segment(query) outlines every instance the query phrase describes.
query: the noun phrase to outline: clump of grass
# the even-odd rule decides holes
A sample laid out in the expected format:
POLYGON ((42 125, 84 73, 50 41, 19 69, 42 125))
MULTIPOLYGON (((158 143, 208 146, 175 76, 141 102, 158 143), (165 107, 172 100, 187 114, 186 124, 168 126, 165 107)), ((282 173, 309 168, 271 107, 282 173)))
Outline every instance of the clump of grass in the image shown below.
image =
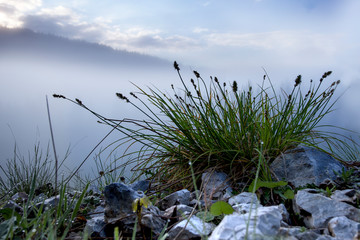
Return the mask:
MULTIPOLYGON (((20 154, 18 149, 15 145, 14 150, 14 154, 12 158, 7 160, 5 166, 0 166, 0 170, 1 170, 4 177, 0 177, 0 190, 1 198, 6 196, 8 197, 18 192, 22 192, 29 193, 31 188, 31 184, 35 175, 35 188, 39 188, 48 184, 53 184, 55 179, 54 175, 55 171, 54 162, 50 153, 49 145, 44 153, 40 148, 40 143, 36 143, 34 147, 34 151, 32 155, 29 151, 27 159, 20 154)), ((70 152, 66 152, 64 159, 60 163, 59 167, 64 163, 70 152)))
MULTIPOLYGON (((330 145, 336 142, 336 138, 331 137, 331 133, 321 130, 320 121, 332 111, 337 99, 331 101, 340 80, 330 83, 327 87, 323 87, 324 83, 331 74, 331 71, 324 73, 318 82, 311 80, 308 88, 304 93, 301 89, 302 75, 296 77, 292 90, 287 94, 284 90, 281 95, 276 92, 268 76, 264 75, 263 82, 255 92, 251 86, 246 90, 239 90, 236 80, 231 85, 221 81, 216 77, 211 77, 208 84, 198 72, 194 71, 194 78, 185 83, 180 71, 179 65, 175 61, 174 66, 181 81, 182 87, 178 89, 171 85, 173 93, 169 94, 161 91, 157 88, 149 88, 145 90, 139 87, 137 93, 130 93, 131 99, 121 93, 116 94, 119 98, 132 105, 142 113, 146 119, 142 120, 130 119, 117 120, 106 118, 88 108, 79 100, 69 100, 81 106, 97 116, 102 122, 114 127, 125 135, 123 142, 131 141, 141 143, 142 147, 133 161, 137 163, 135 170, 140 170, 141 174, 150 172, 155 177, 166 182, 178 182, 187 178, 191 186, 191 177, 190 162, 196 175, 210 168, 218 169, 229 173, 234 180, 254 178, 259 157, 261 154, 260 178, 264 180, 271 180, 269 164, 281 153, 300 144, 315 146, 324 142, 330 145), (143 96, 147 101, 142 100, 143 96)), ((66 98, 61 95, 53 95, 57 97, 66 98)))

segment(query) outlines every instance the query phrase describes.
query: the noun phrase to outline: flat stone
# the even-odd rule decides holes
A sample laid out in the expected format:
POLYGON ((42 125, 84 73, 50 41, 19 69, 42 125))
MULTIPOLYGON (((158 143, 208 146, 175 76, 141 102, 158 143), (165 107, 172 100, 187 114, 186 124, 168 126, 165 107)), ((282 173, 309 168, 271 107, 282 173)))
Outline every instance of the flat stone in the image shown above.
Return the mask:
POLYGON ((271 163, 270 168, 275 175, 278 179, 290 182, 296 187, 304 186, 308 184, 314 184, 318 186, 326 179, 335 180, 337 176, 334 172, 341 172, 343 168, 347 168, 345 166, 331 156, 317 149, 304 146, 300 146, 293 149, 288 150, 284 153, 279 156, 271 163))

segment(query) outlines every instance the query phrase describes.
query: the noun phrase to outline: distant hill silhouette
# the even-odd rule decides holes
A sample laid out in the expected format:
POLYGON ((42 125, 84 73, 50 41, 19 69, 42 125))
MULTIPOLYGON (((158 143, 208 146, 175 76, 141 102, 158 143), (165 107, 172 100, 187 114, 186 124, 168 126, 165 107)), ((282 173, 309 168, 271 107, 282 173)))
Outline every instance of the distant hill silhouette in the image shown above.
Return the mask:
POLYGON ((9 29, 0 27, 0 59, 6 57, 12 57, 33 58, 37 60, 52 61, 62 61, 89 64, 95 64, 108 65, 112 67, 116 66, 120 68, 124 67, 129 68, 135 67, 136 68, 149 67, 153 68, 169 66, 169 62, 160 58, 123 50, 116 50, 110 47, 94 43, 90 43, 82 40, 74 40, 48 34, 38 33, 28 29, 9 29))

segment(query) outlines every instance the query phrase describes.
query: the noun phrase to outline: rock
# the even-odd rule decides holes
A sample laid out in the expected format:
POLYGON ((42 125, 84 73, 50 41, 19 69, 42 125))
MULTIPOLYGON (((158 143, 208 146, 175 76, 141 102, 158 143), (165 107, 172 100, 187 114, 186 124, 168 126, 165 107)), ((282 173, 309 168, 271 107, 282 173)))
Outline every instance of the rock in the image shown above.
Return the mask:
POLYGON ((339 239, 354 239, 356 235, 359 235, 360 225, 359 223, 351 220, 343 216, 339 217, 336 217, 331 219, 328 224, 328 228, 330 235, 339 239))
POLYGON ((225 240, 256 239, 262 239, 271 238, 275 237, 278 233, 280 228, 280 223, 282 219, 282 215, 277 206, 273 206, 269 207, 259 207, 255 212, 244 214, 234 213, 230 215, 226 215, 219 225, 215 229, 210 236, 209 240, 216 240, 220 239, 225 240))
POLYGON ((232 195, 232 188, 231 188, 229 183, 228 182, 228 175, 222 172, 212 171, 208 171, 202 174, 202 183, 204 187, 204 195, 207 199, 220 200, 231 197, 232 195))
POLYGON ((321 235, 311 230, 308 230, 303 227, 289 227, 287 228, 281 227, 278 234, 279 239, 294 240, 329 240, 336 239, 328 235, 321 235))
POLYGON ((358 199, 358 195, 356 190, 352 189, 348 189, 344 190, 335 190, 331 196, 329 197, 337 201, 344 202, 350 204, 356 204, 356 202, 358 199))
POLYGON ((104 226, 106 225, 104 217, 104 215, 100 216, 93 216, 91 219, 87 220, 87 222, 84 231, 86 231, 89 235, 94 237, 96 236, 104 238, 106 237, 106 235, 104 231, 104 226))
POLYGON ((210 206, 216 202, 218 201, 214 200, 200 200, 194 199, 190 201, 188 205, 192 207, 199 206, 202 208, 210 207, 210 206))
POLYGON ((100 206, 97 206, 94 210, 90 212, 90 216, 93 218, 96 217, 104 217, 105 208, 103 206, 99 205, 100 206))
POLYGON ((174 237, 179 236, 175 239, 179 240, 185 240, 203 237, 208 236, 212 231, 215 227, 215 225, 211 223, 207 223, 205 222, 201 219, 195 216, 192 216, 189 220, 187 219, 183 220, 175 225, 168 233, 168 239, 174 239, 176 238, 174 237))
POLYGON ((290 215, 287 210, 284 204, 280 204, 278 205, 277 206, 277 207, 280 212, 282 216, 282 220, 286 222, 287 223, 291 222, 290 221, 290 215))
POLYGON ((122 183, 113 183, 105 187, 104 191, 105 201, 105 222, 111 222, 126 217, 130 214, 133 215, 132 205, 133 201, 138 198, 142 198, 144 195, 142 192, 134 190, 128 186, 122 183))
POLYGON ((279 180, 284 180, 292 183, 296 187, 304 186, 308 184, 314 184, 318 186, 326 179, 336 180, 337 175, 333 172, 340 172, 346 167, 329 155, 314 148, 302 146, 296 148, 288 150, 283 154, 277 157, 270 166, 270 169, 279 180))
POLYGON ((174 216, 181 217, 186 216, 190 215, 190 214, 193 210, 193 208, 189 206, 183 204, 179 204, 171 207, 165 210, 164 217, 171 218, 173 214, 175 210, 176 212, 175 213, 176 215, 174 216), (176 207, 176 210, 175 209, 176 207))
POLYGON ((159 235, 164 228, 166 223, 166 221, 161 218, 161 213, 159 209, 155 206, 150 205, 147 209, 145 209, 143 210, 142 215, 141 222, 143 226, 148 228, 152 233, 152 234, 159 235))
MULTIPOLYGON (((58 196, 54 196, 47 199, 43 202, 44 206, 44 208, 48 207, 51 208, 57 206, 58 202, 59 204, 60 199, 60 195, 56 195, 58 196)), ((38 203, 37 206, 39 206, 43 203, 38 203)))
POLYGON ((242 214, 249 213, 251 211, 253 213, 260 207, 264 207, 260 204, 258 205, 251 203, 243 203, 241 204, 236 204, 232 206, 235 212, 242 214))
POLYGON ((295 237, 295 236, 304 232, 304 228, 298 227, 280 227, 279 231, 277 236, 278 236, 282 238, 287 238, 292 237, 296 239, 299 239, 295 237))
POLYGON ((150 183, 148 180, 139 180, 141 181, 137 181, 131 184, 130 183, 130 187, 136 191, 140 191, 145 192, 149 189, 150 183))
POLYGON ((16 202, 19 203, 23 203, 27 201, 28 199, 28 194, 27 194, 24 192, 19 192, 17 193, 11 197, 11 200, 16 202))
POLYGON ((233 206, 237 204, 251 204, 251 203, 255 205, 259 205, 260 203, 260 201, 258 199, 256 194, 254 193, 247 192, 243 192, 239 194, 230 198, 228 201, 229 204, 233 206))
POLYGON ((317 193, 313 193, 311 189, 299 190, 295 196, 293 207, 295 212, 301 215, 304 219, 305 225, 309 228, 326 228, 328 222, 332 217, 336 217, 345 216, 352 220, 359 222, 360 220, 360 210, 346 203, 340 202, 334 200, 317 193))
POLYGON ((167 196, 161 200, 159 201, 158 205, 161 210, 166 210, 166 209, 175 205, 181 204, 188 205, 190 200, 190 191, 186 190, 188 189, 184 189, 173 193, 167 196))

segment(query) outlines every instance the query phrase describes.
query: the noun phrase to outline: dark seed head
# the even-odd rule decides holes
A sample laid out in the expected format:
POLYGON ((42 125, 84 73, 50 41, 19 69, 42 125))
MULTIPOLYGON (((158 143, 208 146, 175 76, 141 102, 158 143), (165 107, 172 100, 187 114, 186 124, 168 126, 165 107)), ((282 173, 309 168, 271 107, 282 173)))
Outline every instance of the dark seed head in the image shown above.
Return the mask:
POLYGON ((200 78, 200 74, 196 71, 193 71, 194 74, 196 78, 200 78))
POLYGON ((175 60, 174 63, 174 65, 173 65, 176 70, 179 71, 180 71, 180 69, 178 64, 175 60))
POLYGON ((294 84, 295 87, 299 85, 301 82, 301 80, 302 76, 300 75, 298 75, 295 81, 295 86, 294 84))
POLYGON ((130 95, 137 99, 138 97, 132 92, 130 92, 130 95))
POLYGON ((53 97, 56 98, 61 98, 65 99, 65 96, 56 94, 53 94, 53 97))
POLYGON ((75 98, 76 102, 80 105, 84 105, 82 103, 82 101, 80 101, 80 100, 76 98, 76 100, 75 98))
POLYGON ((232 86, 233 92, 237 92, 238 88, 237 83, 236 81, 233 81, 233 85, 232 86))

